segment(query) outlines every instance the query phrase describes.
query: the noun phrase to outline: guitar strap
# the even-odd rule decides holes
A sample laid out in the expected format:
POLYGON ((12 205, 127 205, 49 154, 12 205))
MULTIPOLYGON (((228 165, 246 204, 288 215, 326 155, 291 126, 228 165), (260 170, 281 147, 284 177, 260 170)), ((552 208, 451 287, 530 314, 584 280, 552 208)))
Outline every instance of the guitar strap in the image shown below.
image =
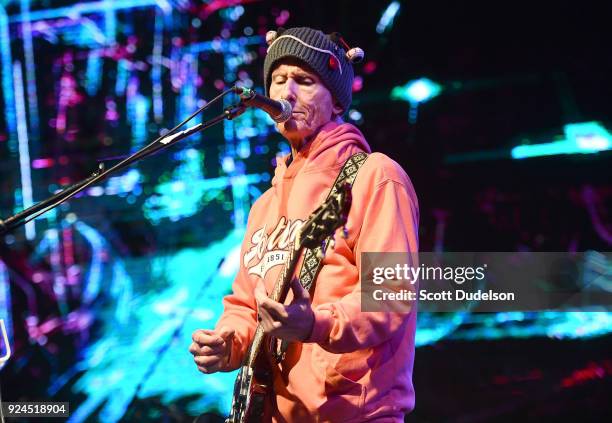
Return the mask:
MULTIPOLYGON (((299 280, 306 291, 312 292, 316 279, 320 270, 323 256, 321 253, 323 248, 319 246, 312 249, 309 248, 305 250, 302 264, 299 275, 299 280)), ((364 151, 353 155, 346 161, 339 173, 327 197, 328 198, 338 192, 339 187, 346 183, 352 187, 359 170, 369 156, 364 151)), ((283 341, 279 345, 275 354, 277 362, 281 362, 284 358, 288 345, 288 341, 283 341)), ((324 243, 328 243, 331 238, 330 236, 324 243)))

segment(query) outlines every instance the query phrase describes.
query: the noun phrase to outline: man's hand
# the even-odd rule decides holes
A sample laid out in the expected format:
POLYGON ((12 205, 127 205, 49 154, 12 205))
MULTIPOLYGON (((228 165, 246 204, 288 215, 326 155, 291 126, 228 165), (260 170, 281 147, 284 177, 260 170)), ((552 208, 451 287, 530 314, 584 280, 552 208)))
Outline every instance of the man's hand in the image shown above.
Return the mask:
POLYGON ((193 342, 188 350, 194 355, 194 360, 199 371, 207 374, 217 372, 228 363, 231 350, 232 340, 234 334, 234 329, 223 326, 217 330, 196 330, 192 335, 193 342))
POLYGON ((258 308, 258 317, 266 333, 280 339, 291 341, 302 341, 310 336, 314 322, 314 313, 311 306, 309 293, 303 287, 297 278, 294 278, 291 283, 291 288, 294 297, 290 304, 286 305, 274 301, 267 296, 262 282, 260 281, 255 289, 254 294, 258 308))

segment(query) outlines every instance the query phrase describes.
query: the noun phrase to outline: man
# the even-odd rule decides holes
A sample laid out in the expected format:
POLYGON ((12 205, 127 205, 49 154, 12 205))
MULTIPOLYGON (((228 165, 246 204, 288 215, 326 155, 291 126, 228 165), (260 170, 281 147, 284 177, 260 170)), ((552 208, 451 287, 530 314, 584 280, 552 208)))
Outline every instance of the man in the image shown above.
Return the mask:
POLYGON ((292 118, 276 127, 291 144, 291 154, 278 161, 271 187, 252 206, 241 251, 241 266, 233 286, 233 293, 224 299, 225 310, 214 330, 197 330, 190 349, 199 370, 205 373, 234 370, 240 366, 259 320, 267 333, 290 343, 284 359, 274 370, 273 421, 301 422, 318 421, 345 422, 354 421, 401 422, 405 413, 414 408, 414 391, 411 378, 413 365, 416 310, 407 313, 361 312, 359 272, 362 252, 418 252, 418 203, 413 187, 401 167, 383 154, 372 153, 360 169, 352 188, 353 201, 347 223, 348 238, 336 237, 336 248, 327 252, 313 290, 309 295, 295 277, 285 305, 267 298, 282 268, 282 252, 288 250, 291 238, 314 209, 324 201, 346 159, 359 152, 371 152, 360 130, 340 119, 351 103, 353 71, 345 43, 311 28, 292 28, 271 36, 264 66, 265 92, 273 99, 286 99, 293 107, 292 118))

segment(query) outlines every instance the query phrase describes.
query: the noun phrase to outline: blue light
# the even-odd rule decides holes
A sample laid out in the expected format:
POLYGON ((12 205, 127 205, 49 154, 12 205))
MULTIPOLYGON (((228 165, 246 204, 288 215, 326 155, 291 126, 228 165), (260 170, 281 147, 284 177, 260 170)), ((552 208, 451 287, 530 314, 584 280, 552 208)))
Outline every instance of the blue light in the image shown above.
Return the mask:
POLYGON ((127 87, 129 74, 128 63, 126 59, 121 59, 117 61, 117 73, 115 87, 115 94, 118 96, 123 96, 125 92, 127 87))
POLYGON ((577 153, 579 149, 564 140, 561 141, 531 145, 523 145, 515 147, 511 150, 511 155, 513 159, 519 159, 542 156, 564 154, 568 154, 577 153))
POLYGON ((567 154, 590 154, 612 149, 612 139, 606 128, 596 122, 586 122, 565 125, 564 128, 566 139, 552 142, 517 146, 511 150, 511 155, 513 159, 525 159, 523 158, 567 154))
MULTIPOLYGON (((9 344, 12 342, 12 331, 11 313, 10 290, 8 272, 4 264, 0 259, 0 320, 4 321, 7 336, 9 344)), ((6 351, 8 348, 5 344, 1 350, 6 351)), ((0 370, 2 367, 2 363, 0 363, 0 370)), ((3 354, 0 353, 1 358, 3 354)))
POLYGON ((160 395, 167 403, 189 396, 196 398, 187 404, 187 411, 194 414, 213 409, 228 412, 235 372, 200 375, 186 355, 185 345, 189 345, 192 331, 199 328, 212 328, 223 310, 221 297, 227 293, 236 272, 236 251, 239 251, 243 232, 237 231, 231 233, 223 240, 205 249, 184 249, 175 254, 143 259, 133 259, 119 263, 122 270, 113 265, 113 278, 110 285, 115 297, 124 297, 121 308, 104 320, 101 338, 88 346, 82 355, 83 361, 74 366, 83 372, 72 388, 74 392, 83 394, 88 398, 72 411, 69 422, 81 422, 91 418, 96 409, 100 409, 99 420, 107 422, 120 421, 133 397, 145 398, 160 395), (122 281, 132 286, 131 277, 139 279, 141 283, 132 285, 140 288, 139 294, 132 296, 131 290, 121 286, 122 281), (235 256, 220 270, 216 265, 227 255, 235 256), (152 285, 151 280, 164 281, 164 285, 152 285), (143 270, 132 270, 130 277, 125 272, 126 268, 143 270), (156 371, 148 373, 153 364, 156 371), (166 345, 167 351, 160 353, 166 345))
POLYGON ((431 85, 428 80, 421 79, 414 82, 407 87, 407 94, 412 100, 414 102, 420 103, 426 101, 432 97, 433 90, 431 85))
POLYGON ((349 111, 349 118, 354 121, 359 121, 362 119, 362 115, 358 110, 354 109, 353 109, 349 111))
POLYGON ((105 41, 111 45, 115 44, 116 40, 117 26, 115 10, 111 9, 110 3, 105 3, 103 7, 104 11, 104 23, 105 41))
POLYGON ((26 88, 27 96, 31 139, 33 141, 38 141, 39 127, 39 117, 37 95, 36 84, 35 67, 32 38, 32 26, 29 19, 30 7, 30 0, 21 0, 20 4, 21 8, 21 14, 23 18, 22 32, 25 64, 26 88))
POLYGON ((148 98, 139 93, 128 98, 127 110, 128 118, 132 125, 132 143, 133 141, 132 151, 136 151, 143 147, 147 137, 148 113, 150 106, 150 102, 148 98))
POLYGON ((102 280, 102 272, 104 257, 107 253, 105 246, 105 241, 98 231, 87 225, 82 222, 76 222, 75 227, 78 231, 87 241, 90 245, 91 251, 91 263, 88 269, 84 285, 83 300, 85 304, 91 304, 99 294, 102 280))
POLYGON ((573 143, 584 153, 592 153, 600 151, 609 150, 612 146, 612 137, 605 127, 596 122, 586 122, 584 123, 580 123, 568 124, 564 126, 564 130, 567 140, 573 143))
MULTIPOLYGON (((191 44, 185 48, 192 53, 229 51, 229 48, 236 49, 234 40, 218 39, 191 44)), ((254 46, 261 45, 265 40, 263 36, 254 35, 256 36, 251 36, 239 38, 238 42, 243 48, 254 45, 254 46)))
POLYGON ((250 147, 250 143, 248 139, 242 139, 238 142, 237 149, 237 153, 240 158, 245 159, 249 157, 250 157, 251 151, 250 147))
POLYGON ((438 84, 426 78, 419 78, 419 79, 411 81, 402 86, 398 86, 394 87, 391 93, 391 99, 396 100, 402 100, 407 101, 412 104, 419 104, 430 100, 440 94, 442 87, 438 84))
POLYGON ((234 158, 229 156, 225 156, 221 162, 221 167, 225 173, 232 173, 236 168, 235 164, 234 163, 234 158))
POLYGON ((222 18, 227 19, 232 21, 236 21, 243 15, 245 10, 243 6, 239 5, 240 6, 232 7, 228 8, 221 11, 220 14, 222 18))
POLYGON ((416 123, 418 114, 418 108, 419 104, 423 103, 437 96, 442 91, 442 87, 438 84, 426 78, 421 78, 419 79, 410 81, 402 86, 397 86, 392 89, 390 97, 393 100, 399 100, 406 101, 410 104, 409 117, 409 122, 412 124, 416 123))
POLYGON ((164 21, 163 17, 156 13, 155 18, 155 24, 154 41, 152 59, 151 77, 153 88, 153 109, 154 119, 157 124, 161 123, 163 118, 163 86, 161 78, 162 73, 161 68, 162 64, 163 42, 163 37, 164 21))
MULTIPOLYGON (((25 209, 33 205, 33 194, 31 172, 31 163, 29 149, 29 140, 27 126, 27 119, 25 105, 24 90, 21 67, 21 63, 17 60, 13 66, 13 75, 15 90, 15 95, 17 123, 17 130, 19 150, 19 157, 21 176, 21 180, 23 207, 25 209)), ((32 240, 36 237, 35 222, 30 220, 25 226, 26 239, 32 240)))
POLYGON ((393 21, 398 12, 400 8, 400 4, 399 1, 392 1, 388 6, 383 13, 376 27, 377 33, 381 34, 393 25, 393 21))
POLYGON ((93 96, 97 93, 100 87, 102 80, 102 73, 103 61, 99 53, 100 52, 92 51, 88 54, 86 70, 86 86, 85 88, 89 96, 93 96))
POLYGON ((87 190, 87 194, 94 197, 98 197, 104 195, 104 188, 103 188, 99 186, 96 186, 92 187, 87 190))
MULTIPOLYGON (((166 12, 172 8, 166 0, 135 0, 125 1, 104 0, 92 2, 83 2, 68 6, 52 9, 43 9, 30 12, 28 18, 31 21, 60 19, 64 17, 74 19, 90 14, 99 13, 101 10, 107 12, 114 11, 127 10, 135 8, 143 8, 153 6, 157 6, 166 12)), ((20 13, 9 17, 9 23, 18 23, 23 21, 24 17, 20 13)))
MULTIPOLYGON (((136 169, 131 169, 121 175, 110 177, 103 192, 107 195, 123 195, 131 193, 134 194, 141 191, 141 187, 142 177, 140 172, 136 169)), ((93 192, 97 194, 97 190, 93 192)))
POLYGON ((10 37, 8 17, 4 8, 0 3, 0 52, 2 64, 2 90, 4 101, 6 123, 9 135, 9 149, 11 153, 15 153, 17 149, 17 130, 15 105, 12 76, 12 58, 10 42, 10 37))

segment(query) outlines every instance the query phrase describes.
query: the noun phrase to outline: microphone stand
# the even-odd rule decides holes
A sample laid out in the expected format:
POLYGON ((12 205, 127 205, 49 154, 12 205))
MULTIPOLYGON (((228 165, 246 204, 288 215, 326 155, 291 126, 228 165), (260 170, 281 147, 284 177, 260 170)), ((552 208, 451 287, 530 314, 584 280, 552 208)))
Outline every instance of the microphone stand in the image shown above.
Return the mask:
POLYGON ((229 106, 219 115, 204 123, 200 123, 182 131, 160 137, 148 145, 108 169, 104 169, 104 163, 100 163, 99 168, 90 176, 83 180, 72 185, 44 200, 4 220, 0 218, 0 236, 36 218, 72 198, 89 186, 105 179, 111 174, 123 169, 133 163, 151 155, 184 139, 196 133, 204 130, 224 120, 231 120, 240 115, 246 110, 247 105, 241 100, 239 103, 229 106))

